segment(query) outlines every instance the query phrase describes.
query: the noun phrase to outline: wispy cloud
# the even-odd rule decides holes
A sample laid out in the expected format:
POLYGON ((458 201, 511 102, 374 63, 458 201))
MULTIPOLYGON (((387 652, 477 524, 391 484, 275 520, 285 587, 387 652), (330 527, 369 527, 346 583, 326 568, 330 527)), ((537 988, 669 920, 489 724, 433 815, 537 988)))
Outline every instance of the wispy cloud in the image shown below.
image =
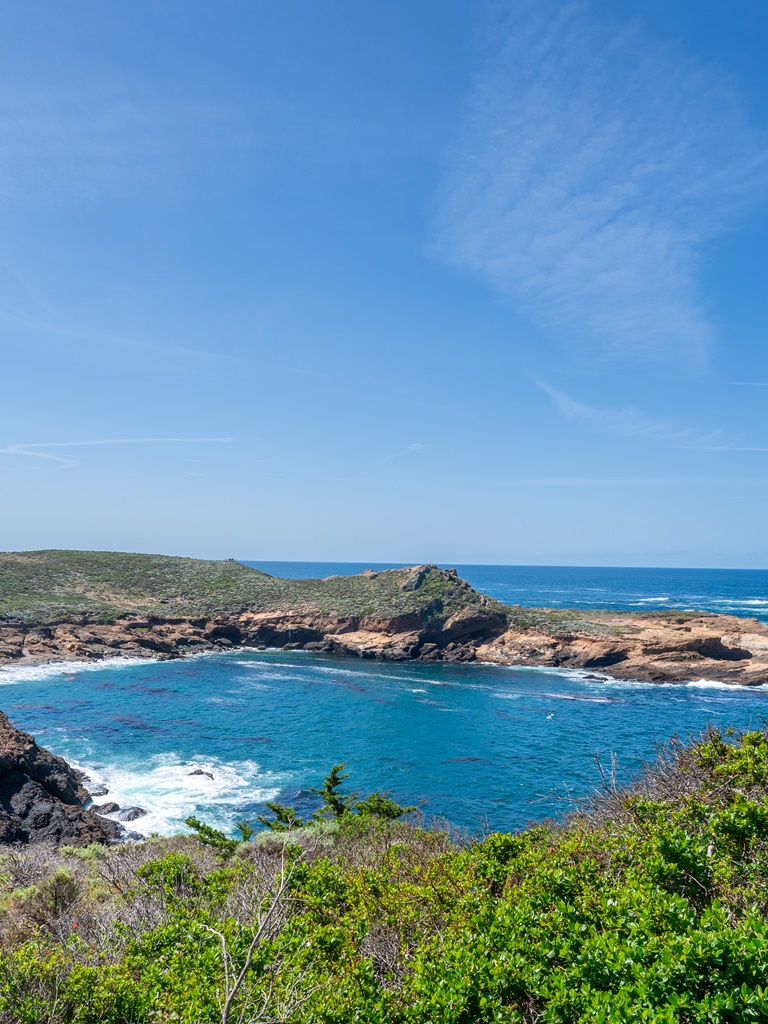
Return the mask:
POLYGON ((107 192, 133 192, 184 174, 200 159, 220 161, 223 148, 230 152, 244 139, 242 111, 193 99, 170 98, 149 90, 144 83, 118 76, 87 78, 68 88, 30 89, 5 81, 0 109, 0 138, 3 144, 3 159, 0 165, 0 192, 6 205, 57 201, 65 198, 91 201, 107 192))
POLYGON ((148 438, 104 439, 77 441, 13 444, 0 448, 0 455, 22 456, 48 460, 66 467, 71 467, 77 464, 73 459, 51 453, 49 449, 75 448, 84 447, 125 445, 186 444, 232 443, 235 438, 189 438, 172 437, 168 438, 148 438))
POLYGON ((665 420, 653 418, 632 407, 618 408, 592 405, 575 399, 535 376, 533 381, 552 401, 562 416, 570 420, 582 422, 601 432, 616 435, 681 442, 674 447, 703 447, 717 439, 718 431, 710 432, 704 437, 694 429, 665 420))
POLYGON ((677 445, 676 447, 692 450, 714 451, 721 452, 768 452, 768 447, 752 446, 692 444, 690 445, 677 445))
POLYGON ((503 50, 483 69, 466 104, 460 141, 454 154, 438 221, 439 251, 454 264, 479 273, 539 323, 566 340, 616 354, 702 356, 714 333, 695 283, 702 248, 765 194, 768 140, 750 126, 735 85, 721 72, 704 66, 673 46, 653 39, 638 26, 614 27, 596 22, 585 3, 557 4, 551 1, 514 5, 521 14, 505 23, 503 50))
POLYGON ((405 448, 384 457, 379 460, 381 464, 416 452, 422 450, 426 447, 424 443, 416 442, 409 445, 405 448))
POLYGON ((123 349, 141 354, 163 355, 191 360, 242 363, 243 360, 221 351, 208 351, 145 338, 129 337, 120 333, 96 328, 73 321, 68 315, 55 307, 36 285, 9 263, 0 258, 0 327, 46 339, 59 339, 79 345, 123 349))

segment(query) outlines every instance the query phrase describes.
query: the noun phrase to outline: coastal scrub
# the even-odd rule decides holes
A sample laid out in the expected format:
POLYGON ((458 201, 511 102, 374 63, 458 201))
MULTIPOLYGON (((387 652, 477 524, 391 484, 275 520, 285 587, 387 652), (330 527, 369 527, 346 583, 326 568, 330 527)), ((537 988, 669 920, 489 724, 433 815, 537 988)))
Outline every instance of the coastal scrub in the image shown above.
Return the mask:
POLYGON ((490 1024, 494 1022, 741 1024, 768 1021, 768 735, 766 729, 733 736, 712 729, 691 744, 673 740, 629 789, 615 788, 607 776, 604 790, 565 823, 470 840, 415 823, 361 814, 340 814, 333 824, 257 836, 223 853, 189 835, 107 848, 11 850, 3 855, 0 934, 0 1020, 18 1024, 183 1022, 187 1024, 294 1021, 298 1024, 490 1024))
POLYGON ((416 586, 408 586, 410 568, 323 579, 286 579, 273 577, 234 560, 218 561, 134 553, 46 550, 42 551, 0 553, 0 618, 42 624, 80 620, 104 623, 131 616, 194 617, 238 612, 250 608, 260 612, 289 611, 384 620, 411 615, 428 618, 475 608, 502 610, 501 603, 478 593, 454 574, 426 565, 416 586))

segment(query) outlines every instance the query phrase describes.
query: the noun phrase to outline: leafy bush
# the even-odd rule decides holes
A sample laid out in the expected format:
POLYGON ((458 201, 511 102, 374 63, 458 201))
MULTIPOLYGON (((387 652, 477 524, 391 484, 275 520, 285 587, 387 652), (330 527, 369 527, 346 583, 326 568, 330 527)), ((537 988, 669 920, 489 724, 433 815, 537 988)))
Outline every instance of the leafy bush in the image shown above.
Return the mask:
POLYGON ((752 1024, 768 1019, 768 731, 736 736, 710 731, 692 745, 673 741, 629 790, 607 789, 565 823, 461 843, 442 832, 360 808, 386 808, 387 797, 341 798, 342 766, 335 766, 320 791, 325 806, 338 809, 333 831, 320 825, 226 847, 214 831, 110 849, 102 856, 16 850, 3 855, 0 927, 0 1021, 15 1024, 130 1024, 291 1021, 300 1024, 494 1024, 501 1022, 564 1024, 752 1024))

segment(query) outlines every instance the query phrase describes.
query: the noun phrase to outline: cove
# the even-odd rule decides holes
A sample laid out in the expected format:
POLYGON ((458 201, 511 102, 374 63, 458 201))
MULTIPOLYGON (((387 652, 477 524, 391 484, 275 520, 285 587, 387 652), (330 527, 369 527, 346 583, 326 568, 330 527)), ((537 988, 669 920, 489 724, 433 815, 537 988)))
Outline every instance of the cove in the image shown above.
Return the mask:
POLYGON ((109 800, 146 807, 148 815, 130 826, 146 833, 180 831, 184 817, 193 813, 228 831, 243 817, 253 820, 266 799, 277 798, 306 810, 312 803, 311 790, 335 762, 346 761, 350 784, 362 791, 389 790, 400 803, 418 805, 427 817, 441 817, 464 829, 510 830, 547 817, 560 817, 599 781, 593 758, 598 751, 607 762, 614 751, 625 779, 653 756, 655 745, 675 734, 685 737, 711 724, 740 728, 757 725, 768 710, 768 688, 739 689, 709 679, 662 686, 613 680, 583 673, 477 664, 381 663, 278 650, 230 652, 165 662, 117 662, 4 668, 0 672, 0 705, 14 723, 109 787, 109 800))

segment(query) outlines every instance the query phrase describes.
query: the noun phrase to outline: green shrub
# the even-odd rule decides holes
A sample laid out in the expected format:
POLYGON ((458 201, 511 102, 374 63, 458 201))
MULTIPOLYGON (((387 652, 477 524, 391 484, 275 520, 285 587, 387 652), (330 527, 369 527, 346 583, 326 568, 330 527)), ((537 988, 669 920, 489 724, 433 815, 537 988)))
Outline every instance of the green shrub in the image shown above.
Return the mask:
POLYGON ((258 842, 235 842, 237 856, 227 856, 216 830, 108 851, 102 858, 64 855, 40 878, 41 862, 6 863, 4 909, 0 919, 0 1020, 21 1024, 158 1024, 221 1024, 227 1005, 228 1021, 290 1021, 294 1024, 534 1024, 755 1024, 768 1018, 768 732, 736 736, 710 731, 693 745, 673 743, 627 793, 609 793, 559 827, 537 827, 515 835, 495 834, 469 845, 389 815, 360 812, 366 801, 381 809, 381 793, 361 800, 341 796, 342 766, 330 773, 320 791, 339 812, 331 828, 320 824, 258 842), (34 883, 14 889, 14 879, 24 876, 34 883), (78 929, 61 927, 76 912, 78 929))

